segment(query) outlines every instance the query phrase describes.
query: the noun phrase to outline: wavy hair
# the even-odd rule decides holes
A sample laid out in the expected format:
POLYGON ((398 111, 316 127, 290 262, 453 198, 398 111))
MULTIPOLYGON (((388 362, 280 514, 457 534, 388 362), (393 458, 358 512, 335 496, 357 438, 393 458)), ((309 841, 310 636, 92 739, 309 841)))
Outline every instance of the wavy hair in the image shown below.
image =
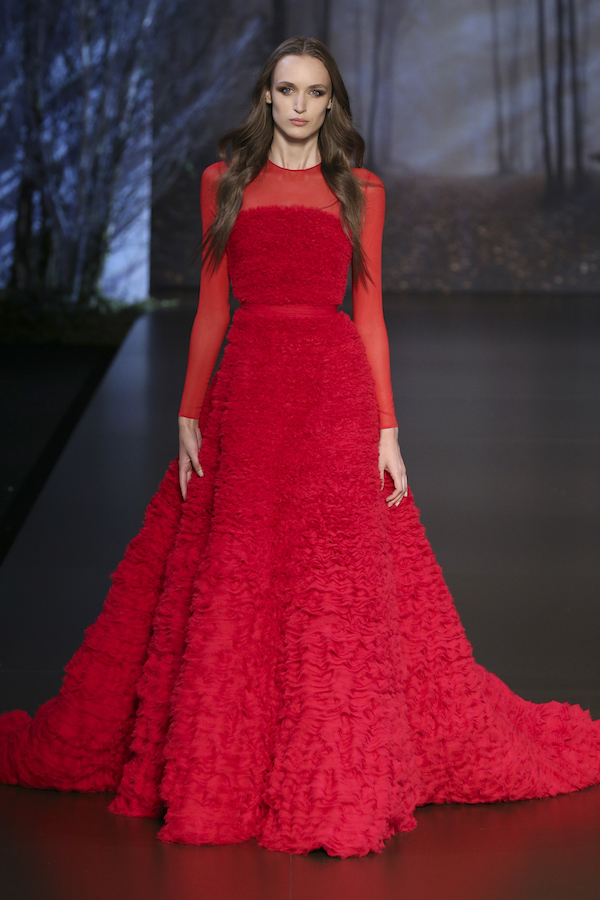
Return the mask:
POLYGON ((251 111, 240 125, 228 130, 219 140, 217 146, 220 158, 228 167, 219 180, 216 197, 217 209, 215 218, 200 245, 204 258, 203 265, 210 258, 214 268, 223 256, 228 239, 242 204, 244 188, 256 177, 266 164, 274 132, 274 126, 271 107, 266 101, 266 92, 271 90, 273 74, 278 61, 287 55, 310 56, 321 61, 328 71, 332 85, 332 106, 327 111, 318 136, 318 145, 321 157, 321 170, 326 183, 340 202, 342 225, 353 246, 352 261, 353 284, 360 277, 366 282, 366 269, 360 234, 364 214, 365 200, 361 185, 366 184, 351 172, 351 162, 361 168, 364 154, 364 139, 353 126, 348 94, 335 59, 327 47, 319 40, 300 36, 287 39, 274 50, 266 62, 253 89, 251 111))

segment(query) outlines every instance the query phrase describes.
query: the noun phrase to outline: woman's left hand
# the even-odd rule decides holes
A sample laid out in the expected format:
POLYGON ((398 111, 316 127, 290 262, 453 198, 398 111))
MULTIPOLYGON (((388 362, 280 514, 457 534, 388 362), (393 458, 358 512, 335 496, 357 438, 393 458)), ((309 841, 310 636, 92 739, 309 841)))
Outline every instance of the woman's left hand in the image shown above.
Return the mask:
POLYGON ((398 441, 398 427, 381 429, 379 445, 379 468, 382 490, 384 486, 384 474, 386 470, 391 477, 394 484, 394 491, 385 498, 388 508, 399 504, 408 491, 406 468, 402 458, 398 441))

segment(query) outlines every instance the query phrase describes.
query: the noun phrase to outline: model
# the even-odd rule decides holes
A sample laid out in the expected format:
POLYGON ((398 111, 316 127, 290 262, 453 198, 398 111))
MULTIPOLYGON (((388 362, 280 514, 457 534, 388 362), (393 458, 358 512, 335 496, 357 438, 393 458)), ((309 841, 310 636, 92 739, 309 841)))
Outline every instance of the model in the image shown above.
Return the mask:
POLYGON ((320 847, 342 857, 382 850, 386 837, 415 827, 414 807, 429 803, 514 800, 566 793, 600 781, 600 725, 577 705, 527 703, 476 662, 419 519, 398 445, 381 295, 381 249, 385 196, 381 180, 361 167, 363 142, 352 125, 347 92, 328 48, 316 40, 293 37, 274 51, 255 86, 250 116, 221 140, 222 162, 209 166, 202 175, 203 271, 180 417, 180 450, 148 508, 143 528, 126 551, 101 614, 66 669, 63 688, 31 718, 19 710, 0 717, 0 780, 34 787, 116 792, 109 809, 122 815, 164 817, 160 839, 194 844, 239 842, 254 837, 265 847, 301 854, 320 847), (352 265, 354 320, 339 310, 352 265), (229 326, 229 283, 241 304, 229 326), (209 380, 227 328, 228 341, 221 364, 209 380))

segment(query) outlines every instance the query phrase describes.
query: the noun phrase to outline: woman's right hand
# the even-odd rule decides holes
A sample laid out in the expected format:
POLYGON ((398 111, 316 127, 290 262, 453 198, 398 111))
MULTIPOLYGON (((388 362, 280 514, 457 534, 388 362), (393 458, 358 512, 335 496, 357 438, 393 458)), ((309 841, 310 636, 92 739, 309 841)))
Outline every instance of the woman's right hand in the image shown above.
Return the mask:
POLYGON ((199 462, 199 452, 202 439, 197 419, 179 416, 178 420, 179 430, 179 483, 183 499, 186 498, 188 483, 194 470, 199 476, 203 476, 203 472, 199 462))

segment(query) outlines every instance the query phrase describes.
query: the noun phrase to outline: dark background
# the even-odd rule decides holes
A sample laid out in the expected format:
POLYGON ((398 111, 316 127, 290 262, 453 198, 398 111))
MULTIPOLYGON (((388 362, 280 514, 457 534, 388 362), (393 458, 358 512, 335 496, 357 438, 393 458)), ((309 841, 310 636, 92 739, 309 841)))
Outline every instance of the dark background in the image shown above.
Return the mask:
MULTIPOLYGON (((407 0, 277 4, 278 16, 272 16, 273 41, 294 33, 318 35, 330 45, 349 88, 356 124, 368 143, 365 164, 384 178, 388 201, 384 253, 384 286, 388 291, 532 293, 598 292, 600 283, 600 9, 589 1, 530 3, 519 0, 464 0, 450 4, 407 0)), ((198 173, 185 172, 153 209, 152 282, 155 289, 170 285, 195 285, 196 272, 185 263, 198 229, 198 173)), ((227 124, 237 122, 247 107, 247 92, 233 88, 226 97, 227 124)), ((193 165, 197 171, 214 159, 210 141, 193 165)), ((224 121, 210 124, 211 138, 224 121)))
POLYGON ((106 0, 73 4, 64 0, 3 0, 5 43, 1 53, 0 161, 4 171, 0 194, 0 284, 86 303, 100 289, 131 299, 119 280, 101 280, 108 257, 118 252, 121 281, 138 272, 138 295, 198 289, 198 265, 189 260, 199 236, 199 180, 202 169, 215 159, 215 139, 248 111, 251 86, 270 49, 291 34, 308 34, 325 40, 335 54, 350 92, 356 125, 367 140, 366 165, 383 177, 388 190, 384 287, 395 292, 597 293, 600 285, 600 7, 591 0, 457 0, 449 5, 425 0, 312 0, 303 3, 267 0, 133 0, 121 6, 106 0), (128 234, 133 222, 141 229, 137 237, 128 234))

